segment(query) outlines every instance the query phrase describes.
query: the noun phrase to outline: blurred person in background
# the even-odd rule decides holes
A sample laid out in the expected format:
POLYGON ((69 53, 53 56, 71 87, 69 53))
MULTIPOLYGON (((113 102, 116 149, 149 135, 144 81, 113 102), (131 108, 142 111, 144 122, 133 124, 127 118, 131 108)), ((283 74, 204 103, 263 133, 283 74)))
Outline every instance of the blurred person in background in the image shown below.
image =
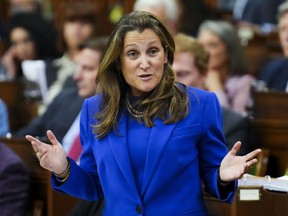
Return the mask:
POLYGON ((253 30, 251 31, 260 34, 267 34, 276 29, 277 23, 277 17, 276 15, 278 6, 285 0, 236 0, 234 5, 233 14, 234 19, 237 24, 238 28, 247 28, 253 30))
MULTIPOLYGON (((12 133, 12 137, 23 137, 28 133, 38 137, 44 140, 46 139, 46 131, 49 129, 54 128, 54 132, 63 143, 67 152, 68 152, 71 145, 69 134, 67 134, 71 126, 76 123, 77 126, 76 133, 79 133, 78 123, 79 113, 84 99, 93 95, 96 93, 96 89, 95 80, 102 53, 105 47, 107 39, 105 38, 89 39, 78 46, 80 51, 75 60, 77 66, 73 76, 75 82, 77 87, 64 89, 53 101, 48 107, 46 111, 41 115, 32 120, 28 125, 12 133), (66 146, 65 143, 69 143, 66 146)), ((71 136, 75 136, 75 130, 73 135, 71 136)))
POLYGON ((6 78, 9 80, 14 79, 19 79, 23 77, 23 73, 21 63, 26 60, 49 59, 57 57, 56 44, 56 31, 52 24, 46 21, 43 17, 36 13, 25 13, 21 12, 14 15, 10 18, 8 28, 8 49, 5 53, 1 61, 5 71, 6 71, 6 78))
POLYGON ((1 216, 25 216, 28 214, 29 206, 29 185, 30 183, 28 170, 27 169, 23 162, 17 154, 4 144, 0 142, 0 159, 1 157, 0 164, 0 210, 1 216))
POLYGON ((287 70, 288 66, 288 2, 286 1, 279 6, 278 11, 278 31, 280 42, 283 52, 283 57, 277 58, 270 61, 263 67, 259 75, 259 80, 261 80, 265 82, 266 88, 276 91, 283 91, 288 92, 288 74, 287 70))
POLYGON ((97 34, 97 20, 96 5, 91 2, 74 1, 64 6, 63 15, 59 31, 58 46, 60 51, 63 55, 46 65, 46 73, 50 73, 54 78, 50 87, 47 92, 47 99, 39 111, 39 114, 43 113, 47 107, 60 92, 62 89, 69 88, 76 88, 75 83, 73 79, 73 74, 76 68, 75 58, 79 52, 79 45, 85 41, 96 36, 97 34))
POLYGON ((236 112, 246 115, 248 106, 251 106, 251 98, 250 91, 252 84, 256 79, 248 73, 248 68, 245 57, 243 48, 241 45, 236 29, 227 21, 217 21, 207 20, 200 25, 198 37, 199 41, 204 47, 205 51, 206 49, 210 56, 208 67, 208 70, 205 82, 205 87, 210 91, 215 92, 222 106, 229 108, 236 112))
MULTIPOLYGON (((190 36, 186 35, 182 33, 178 33, 174 38, 175 42, 175 53, 174 60, 172 65, 176 75, 175 80, 180 83, 197 88, 206 89, 205 84, 206 75, 208 70, 209 54, 199 42, 194 38, 190 36)), ((250 150, 248 141, 249 129, 249 121, 247 117, 242 116, 242 115, 222 106, 223 126, 223 130, 226 141, 227 150, 231 150, 235 142, 239 140, 242 142, 242 146, 238 153, 240 155, 247 154, 250 150)))
POLYGON ((158 17, 164 24, 168 29, 172 35, 174 35, 178 32, 179 26, 179 21, 181 14, 182 10, 181 6, 180 1, 176 0, 156 0, 158 1, 150 0, 136 0, 134 4, 134 6, 133 10, 136 11, 146 11, 151 13, 158 17))

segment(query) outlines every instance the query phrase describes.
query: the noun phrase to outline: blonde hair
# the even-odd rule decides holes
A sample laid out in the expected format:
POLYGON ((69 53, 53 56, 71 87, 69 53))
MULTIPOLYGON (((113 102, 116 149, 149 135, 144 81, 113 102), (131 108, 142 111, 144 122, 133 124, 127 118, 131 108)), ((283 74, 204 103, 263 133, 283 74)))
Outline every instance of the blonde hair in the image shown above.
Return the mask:
POLYGON ((200 73, 203 75, 205 75, 208 69, 209 55, 209 54, 199 42, 194 37, 186 35, 187 34, 182 33, 178 33, 174 38, 176 48, 175 53, 180 52, 189 52, 193 55, 196 67, 198 68, 200 73))

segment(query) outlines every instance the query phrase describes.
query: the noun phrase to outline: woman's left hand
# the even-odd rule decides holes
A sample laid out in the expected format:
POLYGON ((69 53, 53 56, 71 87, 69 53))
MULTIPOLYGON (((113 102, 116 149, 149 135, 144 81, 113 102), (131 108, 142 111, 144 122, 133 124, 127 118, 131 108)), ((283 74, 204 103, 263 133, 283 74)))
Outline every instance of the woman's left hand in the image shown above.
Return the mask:
POLYGON ((241 142, 239 141, 235 143, 233 147, 224 158, 221 162, 219 176, 220 174, 220 179, 225 182, 229 182, 240 178, 246 173, 251 166, 257 162, 256 156, 261 152, 261 149, 257 149, 243 156, 238 156, 236 155, 239 150, 241 146, 241 142))

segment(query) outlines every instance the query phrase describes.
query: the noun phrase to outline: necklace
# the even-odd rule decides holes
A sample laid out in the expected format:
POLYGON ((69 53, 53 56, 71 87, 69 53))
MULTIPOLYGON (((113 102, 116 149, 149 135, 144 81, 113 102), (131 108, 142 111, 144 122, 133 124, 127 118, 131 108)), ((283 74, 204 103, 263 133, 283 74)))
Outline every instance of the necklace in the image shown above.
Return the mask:
POLYGON ((134 109, 130 103, 129 99, 128 98, 127 96, 126 103, 126 104, 128 111, 133 117, 138 118, 143 118, 145 116, 144 113, 145 112, 140 112, 134 109))

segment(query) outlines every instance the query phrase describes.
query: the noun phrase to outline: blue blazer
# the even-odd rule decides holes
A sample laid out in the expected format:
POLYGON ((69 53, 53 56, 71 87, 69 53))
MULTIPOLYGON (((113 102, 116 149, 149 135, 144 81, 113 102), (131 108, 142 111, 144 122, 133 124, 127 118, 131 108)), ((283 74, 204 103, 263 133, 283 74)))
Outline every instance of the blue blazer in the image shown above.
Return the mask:
POLYGON ((175 124, 165 124, 159 119, 155 119, 147 151, 146 162, 141 190, 137 190, 129 157, 126 141, 126 129, 127 113, 122 111, 117 132, 112 130, 106 137, 100 139, 95 138, 91 125, 98 124, 94 117, 98 111, 102 96, 97 95, 85 101, 82 109, 81 122, 81 142, 83 146, 83 151, 80 161, 80 167, 71 159, 71 172, 69 178, 62 184, 52 176, 52 184, 55 189, 80 198, 90 200, 96 200, 104 196, 105 204, 103 216, 131 216, 135 215, 162 216, 194 215, 203 216, 207 214, 202 193, 202 180, 207 192, 224 201, 232 202, 236 185, 236 181, 229 191, 221 190, 217 179, 220 164, 227 151, 222 130, 221 108, 215 94, 188 87, 187 91, 190 111, 187 117, 175 124))

